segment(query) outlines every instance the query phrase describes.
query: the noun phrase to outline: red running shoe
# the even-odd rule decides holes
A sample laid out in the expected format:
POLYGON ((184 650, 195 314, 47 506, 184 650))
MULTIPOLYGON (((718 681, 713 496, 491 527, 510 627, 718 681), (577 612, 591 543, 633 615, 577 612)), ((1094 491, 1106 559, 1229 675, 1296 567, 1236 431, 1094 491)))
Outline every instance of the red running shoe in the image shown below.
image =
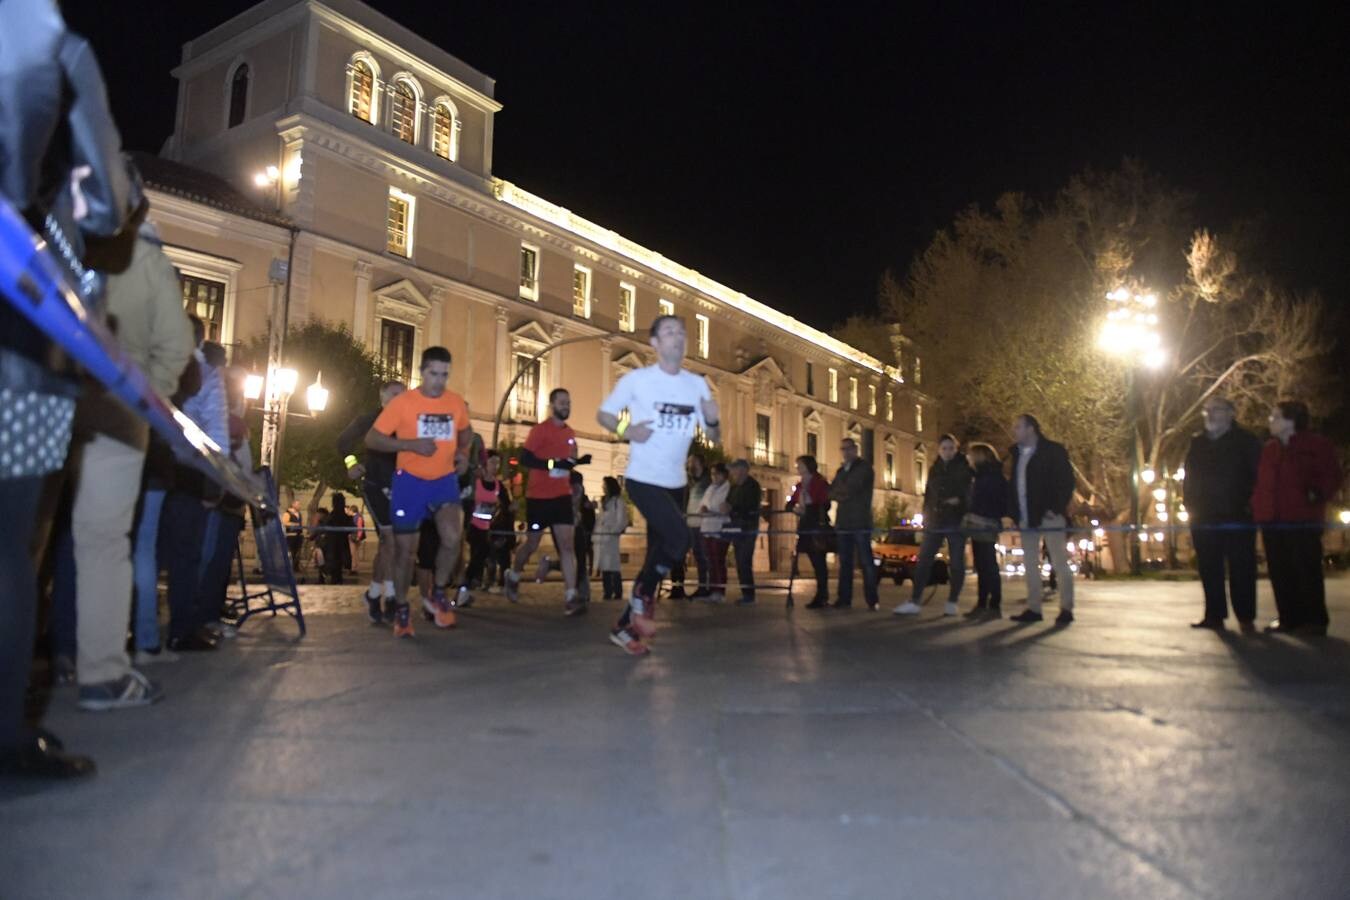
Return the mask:
POLYGON ((629 629, 616 627, 610 633, 610 640, 630 655, 635 656, 646 655, 650 649, 634 634, 629 629))

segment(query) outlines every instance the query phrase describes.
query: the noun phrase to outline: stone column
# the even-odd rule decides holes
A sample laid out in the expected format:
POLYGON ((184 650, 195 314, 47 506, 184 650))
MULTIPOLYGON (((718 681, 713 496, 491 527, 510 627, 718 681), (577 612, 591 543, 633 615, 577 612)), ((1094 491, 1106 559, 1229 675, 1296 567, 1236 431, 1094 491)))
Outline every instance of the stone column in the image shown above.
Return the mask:
POLYGON ((512 376, 510 369, 511 353, 510 336, 508 330, 508 311, 504 305, 496 305, 495 310, 495 328, 494 347, 495 353, 494 404, 499 402, 512 376))
POLYGON ((431 289, 429 296, 431 307, 428 314, 427 327, 426 346, 437 346, 442 344, 443 323, 448 292, 446 288, 441 286, 436 286, 431 289))
POLYGON ((600 343, 600 362, 601 366, 600 381, 600 394, 599 403, 608 397, 612 389, 612 354, 613 342, 612 338, 601 338, 600 343))
POLYGON ((379 340, 379 335, 368 335, 372 327, 369 290, 372 268, 371 263, 358 259, 354 264, 355 283, 352 331, 354 338, 359 342, 368 344, 379 340))
MULTIPOLYGON (((563 357, 562 348, 555 348, 548 354, 550 372, 548 390, 550 391, 556 387, 565 387, 562 361, 563 357)), ((561 341, 565 336, 564 324, 559 322, 554 324, 550 330, 551 341, 561 341)))

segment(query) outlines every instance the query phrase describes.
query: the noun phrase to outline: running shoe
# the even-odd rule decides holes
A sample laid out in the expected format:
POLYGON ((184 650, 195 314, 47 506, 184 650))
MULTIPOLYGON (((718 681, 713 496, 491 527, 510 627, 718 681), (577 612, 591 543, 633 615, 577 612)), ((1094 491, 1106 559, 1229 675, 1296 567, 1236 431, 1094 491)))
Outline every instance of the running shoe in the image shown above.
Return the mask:
POLYGON ((456 596, 452 603, 453 607, 462 609, 472 607, 474 599, 467 586, 462 585, 458 589, 456 596))
POLYGON ((441 588, 435 588, 430 598, 423 600, 424 611, 430 614, 437 628, 446 629, 456 627, 456 618, 450 602, 441 588))
POLYGON ((588 601, 578 598, 572 598, 565 603, 564 610, 564 615, 568 617, 572 617, 585 614, 588 610, 588 601))
POLYGON ((411 608, 409 604, 396 605, 394 617, 394 634, 396 638, 410 638, 415 635, 411 621, 411 608))
POLYGON ((512 570, 507 570, 505 577, 504 591, 507 599, 512 603, 519 603, 519 593, 520 575, 512 570))
POLYGON ((616 627, 610 631, 610 640, 630 655, 635 656, 646 655, 650 649, 629 629, 616 627))
POLYGON ((367 592, 364 597, 368 610, 368 618, 371 624, 378 625, 382 624, 384 620, 384 616, 381 606, 381 600, 379 596, 371 597, 367 592))
POLYGON ((649 595, 643 595, 639 586, 635 585, 633 593, 629 601, 631 612, 630 625, 640 638, 649 639, 656 633, 656 624, 655 620, 656 604, 655 598, 649 595))
POLYGON ((385 596, 383 600, 383 618, 386 623, 391 623, 395 622, 397 604, 394 596, 385 596))
POLYGON ((899 605, 893 610, 893 615, 903 616, 918 615, 921 611, 921 606, 913 601, 909 601, 899 605))

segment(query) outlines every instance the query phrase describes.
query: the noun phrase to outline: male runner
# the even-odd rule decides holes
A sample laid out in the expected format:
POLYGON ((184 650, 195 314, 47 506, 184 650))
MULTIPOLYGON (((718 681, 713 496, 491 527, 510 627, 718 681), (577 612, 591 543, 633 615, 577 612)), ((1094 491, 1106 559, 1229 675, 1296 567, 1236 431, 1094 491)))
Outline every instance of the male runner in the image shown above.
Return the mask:
POLYGON ((394 398, 405 392, 406 386, 400 381, 386 381, 380 389, 380 407, 355 418, 339 436, 336 443, 339 454, 343 455, 348 477, 360 481, 366 508, 376 528, 378 545, 373 567, 372 581, 365 595, 371 624, 393 621, 395 612, 395 587, 393 573, 395 551, 390 510, 390 495, 394 473, 397 467, 395 454, 366 449, 363 463, 356 455, 357 446, 371 429, 383 409, 394 398), (383 594, 383 610, 380 602, 383 594))
POLYGON ((467 405, 461 395, 447 390, 452 355, 446 348, 437 346, 425 349, 420 363, 421 386, 392 399, 377 418, 366 436, 366 444, 371 450, 398 454, 391 489, 391 516, 395 541, 395 637, 412 637, 413 631, 407 596, 420 526, 425 519, 433 516, 440 539, 432 596, 422 602, 439 628, 455 627, 455 616, 446 593, 458 561, 463 522, 459 499, 458 474, 468 469, 467 453, 472 436, 467 405))
POLYGON ((564 612, 568 617, 584 613, 587 608, 585 601, 578 599, 576 588, 576 563, 574 545, 574 515, 570 479, 572 468, 591 462, 590 454, 578 458, 575 431, 565 423, 570 415, 570 394, 564 388, 555 388, 549 395, 550 417, 530 430, 520 458, 523 466, 531 470, 526 487, 527 527, 525 540, 517 552, 512 568, 505 573, 506 596, 510 601, 517 602, 521 571, 541 541, 545 529, 550 531, 557 551, 566 588, 564 612))
POLYGON ((704 378, 682 368, 686 347, 686 329, 681 318, 665 314, 654 321, 650 330, 650 344, 656 351, 659 363, 627 373, 598 409, 597 420, 604 427, 632 444, 625 480, 629 497, 647 522, 648 548, 643 566, 635 580, 630 603, 611 632, 611 641, 633 656, 649 652, 643 640, 655 634, 655 594, 661 579, 686 556, 690 540, 682 494, 686 481, 686 461, 697 423, 714 443, 720 439, 719 409, 704 378), (619 419, 626 408, 629 420, 619 419))

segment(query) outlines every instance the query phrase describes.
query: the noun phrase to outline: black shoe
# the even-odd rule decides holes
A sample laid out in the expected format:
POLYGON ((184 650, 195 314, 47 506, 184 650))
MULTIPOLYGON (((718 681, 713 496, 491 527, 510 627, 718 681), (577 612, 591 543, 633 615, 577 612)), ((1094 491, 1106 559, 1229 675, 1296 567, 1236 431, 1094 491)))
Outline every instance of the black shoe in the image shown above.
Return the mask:
POLYGON ((1022 613, 1010 617, 1011 621, 1022 623, 1033 623, 1043 621, 1043 614, 1026 608, 1022 613))
POLYGON ((754 605, 756 601, 754 597, 743 597, 739 600, 737 605, 742 606, 749 606, 754 605))
POLYGON ((217 644, 199 634, 194 633, 180 638, 170 638, 167 643, 168 649, 175 652, 212 651, 217 649, 217 644))
POLYGON ((0 753, 0 775, 47 779, 67 779, 90 776, 96 772, 96 765, 90 758, 65 752, 58 741, 39 729, 38 734, 26 738, 19 747, 0 753))
POLYGON ((704 588, 699 588, 688 598, 692 600, 699 600, 707 598, 711 595, 711 591, 704 588))
POLYGON ((1253 635, 1257 633, 1257 628, 1253 620, 1239 620, 1239 628, 1242 634, 1247 635, 1253 635))
POLYGON ((687 599, 686 594, 682 585, 672 586, 668 597, 672 600, 687 599))
POLYGON ((1221 631, 1225 629, 1225 624, 1223 619, 1214 619, 1206 618, 1191 624, 1190 628, 1197 629, 1207 629, 1221 631))
POLYGON ((1058 627, 1063 627, 1072 624, 1074 620, 1074 616, 1072 612, 1067 610, 1062 610, 1057 617, 1054 624, 1058 627))
POLYGON ((384 620, 381 604, 380 596, 372 597, 367 593, 364 598, 368 608, 368 618, 371 624, 376 625, 382 625, 384 620))
POLYGON ((807 609, 824 609, 830 605, 827 600, 823 598, 819 597, 815 598, 804 607, 807 609))
POLYGON ((846 601, 838 600, 832 604, 833 608, 838 609, 848 609, 852 608, 852 601, 846 601))
POLYGON ((383 618, 385 623, 393 624, 396 614, 396 606, 395 598, 391 597, 385 597, 383 601, 383 618))
POLYGON ((1003 617, 1001 608, 997 606, 994 606, 987 609, 985 616, 985 620, 1001 620, 1003 617))
POLYGON ((1327 624, 1308 624, 1297 627, 1296 633, 1305 636, 1326 636, 1328 628, 1327 624))
POLYGON ((982 604, 974 607, 964 614, 964 618, 972 619, 981 618, 985 616, 988 608, 982 604))

